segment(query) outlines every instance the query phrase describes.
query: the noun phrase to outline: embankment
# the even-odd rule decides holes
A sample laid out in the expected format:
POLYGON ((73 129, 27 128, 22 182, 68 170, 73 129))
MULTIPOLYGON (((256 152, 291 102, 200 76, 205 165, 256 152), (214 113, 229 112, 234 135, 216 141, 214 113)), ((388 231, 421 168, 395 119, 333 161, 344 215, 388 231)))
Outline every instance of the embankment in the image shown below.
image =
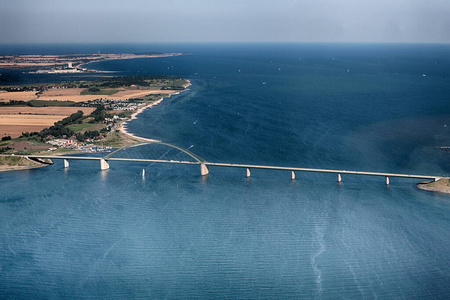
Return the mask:
POLYGON ((438 180, 433 182, 425 182, 417 184, 417 188, 428 191, 439 192, 446 193, 450 193, 450 178, 442 178, 438 180))
POLYGON ((46 161, 42 163, 28 159, 24 157, 18 156, 0 156, 0 171, 5 171, 20 170, 36 168, 46 166, 53 163, 49 160, 46 160, 46 161))

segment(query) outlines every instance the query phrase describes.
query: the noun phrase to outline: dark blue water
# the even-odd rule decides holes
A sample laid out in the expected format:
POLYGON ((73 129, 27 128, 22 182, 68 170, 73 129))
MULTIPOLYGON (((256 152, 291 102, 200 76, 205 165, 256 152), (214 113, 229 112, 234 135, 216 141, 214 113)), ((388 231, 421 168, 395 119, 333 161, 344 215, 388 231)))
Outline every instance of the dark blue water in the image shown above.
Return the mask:
MULTIPOLYGON (((208 178, 201 178, 198 166, 111 162, 111 170, 101 172, 96 162, 72 162, 68 171, 58 161, 54 166, 33 170, 0 174, 0 294, 6 298, 62 298, 94 296, 104 298, 385 298, 449 298, 450 262, 450 196, 416 190, 417 180, 391 178, 391 186, 385 187, 383 178, 344 176, 340 185, 335 175, 298 173, 294 182, 288 172, 253 170, 251 179, 246 179, 244 170, 211 168, 208 178)), ((104 62, 91 64, 91 68, 114 71, 121 75, 174 75, 189 78, 193 84, 189 90, 145 111, 127 127, 130 131, 141 136, 159 139, 186 148, 209 161, 222 162, 444 175, 449 173, 450 154, 432 147, 450 145, 450 50, 446 45, 308 45, 276 44, 235 45, 174 45, 104 45, 16 47, 3 47, 3 52, 22 53, 72 53, 170 51, 188 53, 178 57, 104 62)), ((64 76, 39 77, 16 70, 2 70, 1 83, 67 80, 64 76)))

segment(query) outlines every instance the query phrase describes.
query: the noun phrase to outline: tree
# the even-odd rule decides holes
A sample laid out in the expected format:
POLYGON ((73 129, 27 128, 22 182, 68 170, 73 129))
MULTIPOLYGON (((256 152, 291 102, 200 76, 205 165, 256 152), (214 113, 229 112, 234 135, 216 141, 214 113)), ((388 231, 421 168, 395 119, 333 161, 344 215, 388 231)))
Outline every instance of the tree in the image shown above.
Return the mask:
POLYGON ((85 131, 84 136, 85 139, 94 139, 96 138, 100 135, 98 131, 96 130, 92 131, 85 131))

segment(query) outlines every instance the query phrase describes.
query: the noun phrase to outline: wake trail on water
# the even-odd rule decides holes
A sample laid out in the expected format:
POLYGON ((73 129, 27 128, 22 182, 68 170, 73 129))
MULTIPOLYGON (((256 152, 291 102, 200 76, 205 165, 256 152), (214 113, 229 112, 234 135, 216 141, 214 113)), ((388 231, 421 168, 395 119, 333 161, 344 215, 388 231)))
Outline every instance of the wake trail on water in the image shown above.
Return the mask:
POLYGON ((322 291, 322 272, 318 265, 317 260, 326 250, 326 248, 324 238, 324 230, 323 226, 316 224, 314 234, 314 238, 316 242, 319 246, 319 248, 316 253, 314 253, 311 257, 311 265, 313 269, 314 273, 316 277, 315 281, 319 292, 321 295, 322 291))

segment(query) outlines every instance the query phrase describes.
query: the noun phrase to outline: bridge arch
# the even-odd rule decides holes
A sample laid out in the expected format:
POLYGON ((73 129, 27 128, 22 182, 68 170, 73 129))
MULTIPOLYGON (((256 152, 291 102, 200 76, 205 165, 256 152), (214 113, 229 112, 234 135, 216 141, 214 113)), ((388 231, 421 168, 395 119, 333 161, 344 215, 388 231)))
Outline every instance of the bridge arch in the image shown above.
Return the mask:
POLYGON ((207 163, 205 162, 207 161, 194 153, 188 150, 178 146, 163 142, 157 141, 150 141, 148 142, 141 142, 126 146, 125 146, 110 153, 103 158, 106 160, 110 159, 108 158, 113 158, 114 155, 121 152, 122 151, 130 148, 154 144, 159 145, 163 145, 180 151, 181 152, 186 154, 197 162, 201 164, 207 163))

